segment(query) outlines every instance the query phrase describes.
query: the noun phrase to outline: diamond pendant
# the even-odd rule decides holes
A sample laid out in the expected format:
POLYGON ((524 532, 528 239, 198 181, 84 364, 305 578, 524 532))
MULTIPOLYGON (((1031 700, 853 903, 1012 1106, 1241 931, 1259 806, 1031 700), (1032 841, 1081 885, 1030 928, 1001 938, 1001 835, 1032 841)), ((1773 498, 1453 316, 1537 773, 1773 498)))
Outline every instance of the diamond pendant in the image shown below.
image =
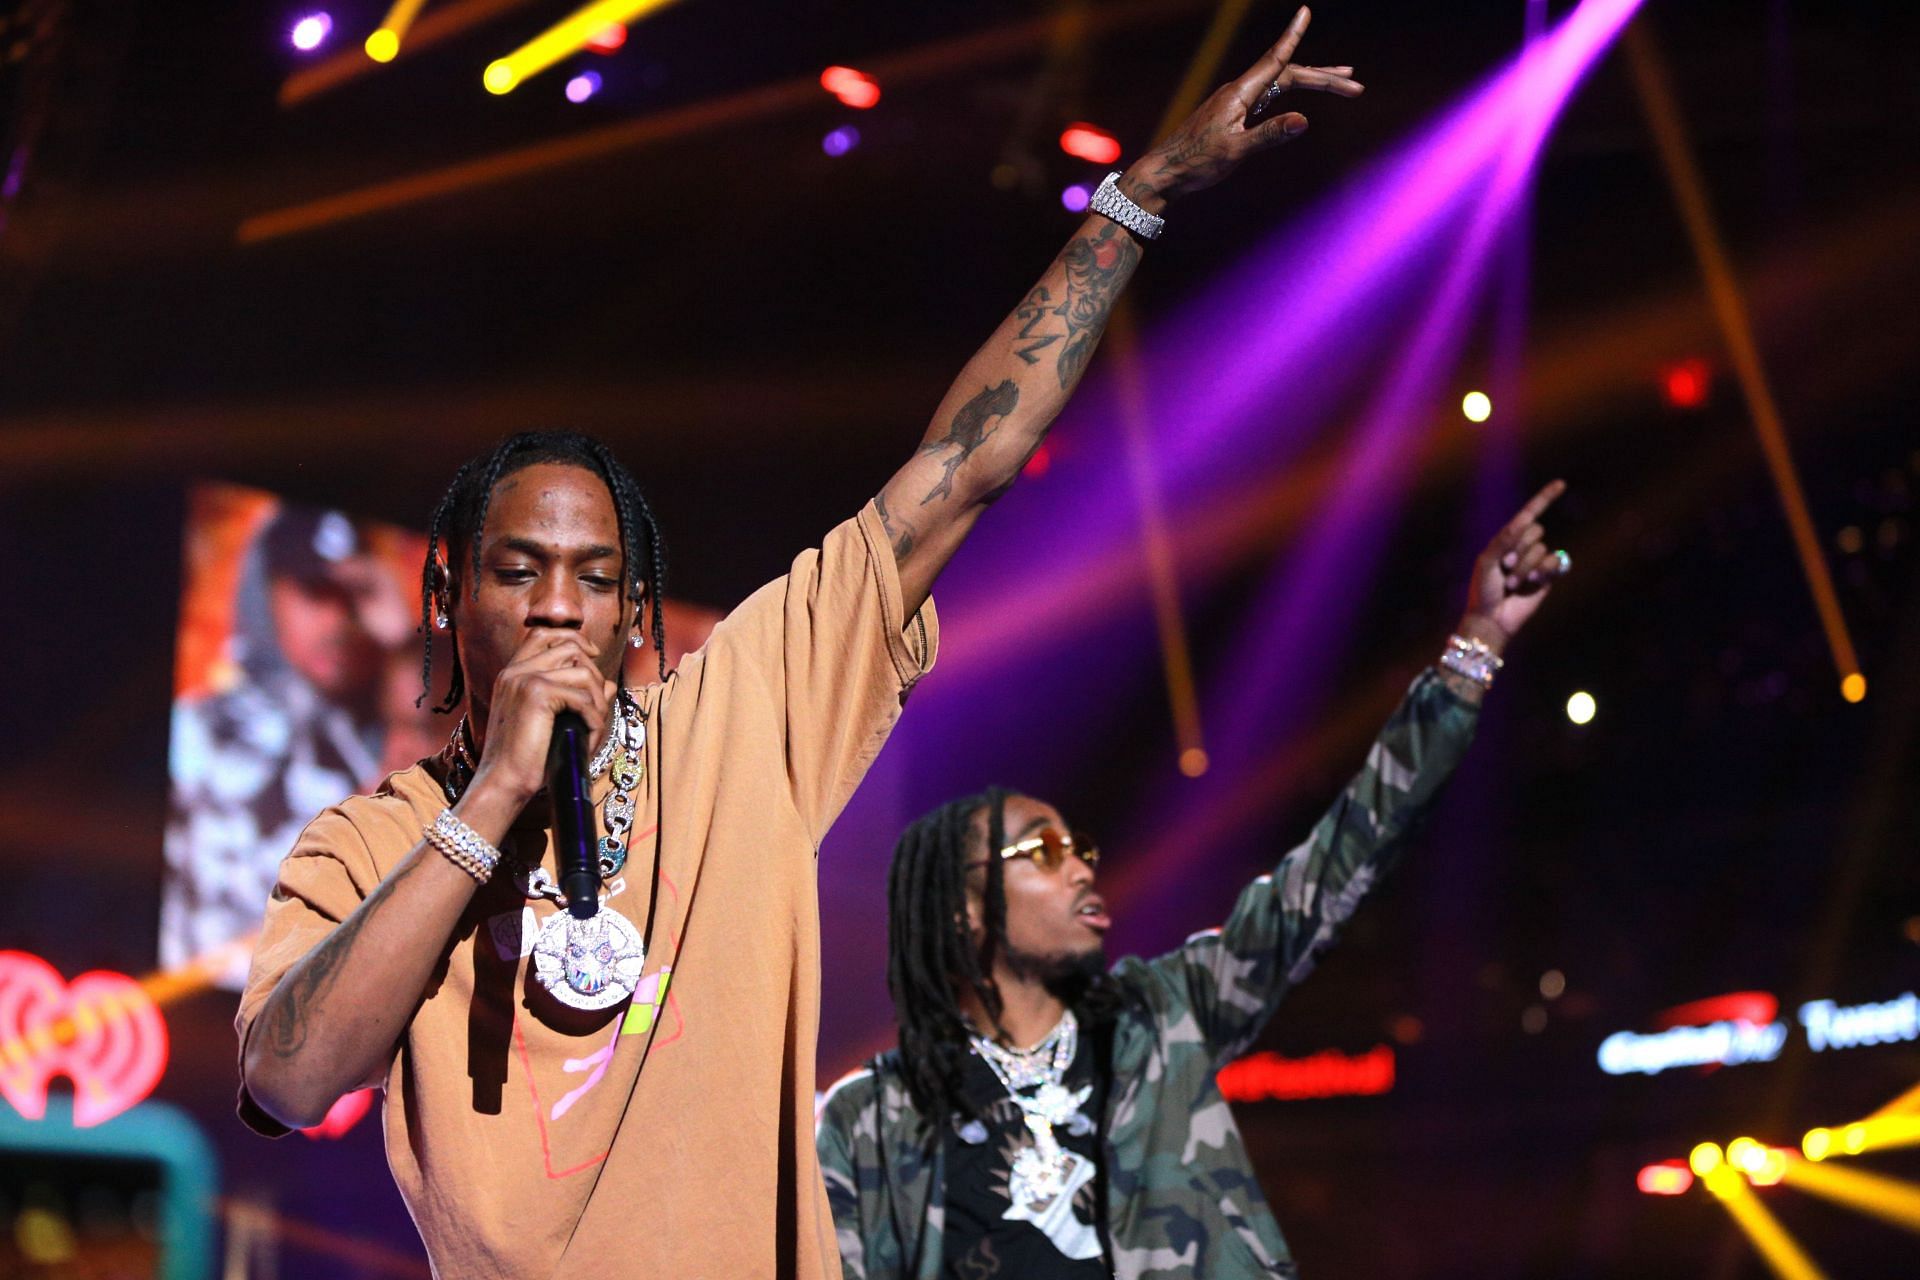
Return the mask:
POLYGON ((1028 1115, 1027 1124, 1035 1139, 1035 1146, 1023 1148, 1015 1157, 1010 1170, 1009 1195, 1014 1204, 1035 1210, 1052 1201, 1064 1191, 1070 1169, 1071 1155, 1058 1146, 1046 1121, 1036 1116, 1028 1115))
POLYGON ((545 920, 532 951, 536 980, 560 1002, 572 1008, 589 1011, 607 1008, 631 997, 640 980, 645 958, 644 945, 635 927, 617 911, 603 904, 592 918, 579 921, 563 908, 545 920))

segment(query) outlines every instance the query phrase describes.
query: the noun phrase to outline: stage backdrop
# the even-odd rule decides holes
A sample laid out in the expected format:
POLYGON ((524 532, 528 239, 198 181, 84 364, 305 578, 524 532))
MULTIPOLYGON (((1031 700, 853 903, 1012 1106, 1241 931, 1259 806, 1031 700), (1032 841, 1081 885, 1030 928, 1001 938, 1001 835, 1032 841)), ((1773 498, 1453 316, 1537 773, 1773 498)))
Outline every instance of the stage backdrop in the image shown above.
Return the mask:
MULTIPOLYGON (((172 970, 196 961, 216 970, 220 986, 238 990, 280 859, 306 823, 322 809, 439 750, 458 719, 421 700, 420 574, 425 535, 336 511, 285 502, 264 491, 205 483, 189 493, 169 756, 170 792, 159 938, 159 965, 172 970)), ((668 664, 703 642, 719 614, 707 608, 667 603, 668 664)), ((658 678, 651 647, 629 653, 629 678, 639 684, 658 678)), ((450 646, 434 636, 436 686, 443 690, 450 646)))

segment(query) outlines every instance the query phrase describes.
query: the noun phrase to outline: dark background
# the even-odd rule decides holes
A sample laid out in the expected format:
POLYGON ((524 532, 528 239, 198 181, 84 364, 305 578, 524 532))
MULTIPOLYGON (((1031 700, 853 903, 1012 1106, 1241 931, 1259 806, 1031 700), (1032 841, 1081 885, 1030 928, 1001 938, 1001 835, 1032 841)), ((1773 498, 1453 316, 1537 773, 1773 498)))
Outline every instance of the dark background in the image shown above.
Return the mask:
MULTIPOLYGON (((16 5, 0 87, 8 150, 29 149, 0 234, 0 540, 11 645, 0 739, 0 945, 40 953, 65 972, 153 967, 183 495, 196 478, 225 479, 418 527, 459 459, 523 425, 576 425, 612 440, 645 484, 670 538, 673 595, 728 607, 872 494, 913 446, 948 380, 1072 230, 1058 188, 1100 174, 1053 145, 1066 121, 1096 120, 1138 153, 1201 35, 1210 7, 1186 3, 1100 31, 1049 64, 1040 47, 893 88, 866 114, 829 100, 254 246, 235 242, 242 218, 343 190, 1052 12, 1026 3, 682 3, 649 19, 601 70, 608 88, 582 107, 561 99, 559 69, 500 99, 479 90, 479 67, 569 9, 540 1, 295 107, 277 107, 294 7, 83 2, 16 5), (854 122, 862 146, 831 160, 819 137, 854 122), (990 180, 1010 160, 1026 175, 1009 190, 990 180)), ((1559 121, 1536 174, 1521 466, 1527 486, 1560 474, 1573 484, 1552 525, 1580 565, 1512 655, 1475 752, 1417 852, 1261 1041, 1288 1054, 1395 1043, 1400 1079, 1386 1098, 1247 1104, 1239 1114, 1266 1188, 1309 1276, 1759 1276, 1763 1268, 1704 1191, 1661 1200, 1634 1191, 1635 1169, 1741 1133, 1792 1146, 1806 1127, 1864 1116, 1920 1079, 1920 1045, 1807 1054, 1798 1029, 1780 1062, 1614 1080, 1595 1067, 1598 1042, 1681 1002, 1741 989, 1850 1003, 1894 998, 1920 979, 1915 720, 1920 710, 1920 559, 1914 555, 1920 182, 1913 20, 1894 4, 1649 3, 1640 17, 1666 53, 1871 691, 1847 705, 1620 53, 1602 60, 1559 121), (1685 412, 1661 401, 1659 364, 1692 355, 1717 370, 1708 404, 1685 412), (1560 709, 1572 689, 1593 690, 1600 715, 1575 728, 1560 709), (1582 385, 1582 367, 1634 370, 1582 385)), ((1174 745, 1141 576, 1102 617, 970 635, 948 691, 934 677, 821 862, 827 967, 822 1083, 886 1040, 889 1022, 877 969, 887 831, 905 816, 993 776, 1054 799, 1125 861, 1138 796, 1173 782, 1174 745)), ((1326 691, 1318 720, 1287 730, 1299 767, 1246 824, 1177 864, 1179 909, 1118 900, 1120 947, 1158 950, 1223 914, 1237 887, 1303 834, 1458 610, 1471 549, 1490 529, 1460 473, 1434 468, 1389 512, 1389 554, 1348 582, 1338 642, 1297 675, 1326 691)), ((1444 106, 1515 52, 1524 5, 1328 1, 1317 9, 1307 60, 1352 61, 1370 90, 1360 103, 1312 103, 1309 137, 1177 209, 1133 289, 1149 327, 1397 140, 1445 128, 1444 106)), ((327 1250, 340 1237, 419 1255, 369 1120, 339 1143, 255 1140, 231 1120, 233 997, 207 991, 168 1006, 174 1061, 157 1094, 204 1123, 229 1191, 322 1230, 281 1241, 282 1276, 386 1274, 378 1256, 327 1250)), ((1912 1239, 1891 1225, 1783 1187, 1761 1195, 1831 1275, 1910 1275, 1912 1239)), ((1235 640, 1282 540, 1265 539, 1185 584, 1201 685, 1235 640)), ((1066 466, 1022 485, 992 519, 1041 521, 1130 496, 1078 490, 1066 466)), ((1034 569, 1005 540, 961 553, 968 585, 1034 569)), ((1112 448, 1114 424, 1083 412, 1055 434, 1063 460, 1112 448)), ((1485 362, 1484 315, 1430 432, 1466 431, 1450 404, 1485 362)), ((353 47, 385 5, 341 0, 331 50, 353 47)), ((1259 5, 1226 63, 1244 67, 1287 15, 1259 5)), ((940 597, 956 630, 990 591, 940 597)), ((1920 1177, 1914 1158, 1891 1152, 1858 1167, 1920 1177)), ((1302 334, 1302 382, 1332 334, 1302 334)), ((1230 330, 1185 336, 1198 352, 1241 340, 1230 330)))

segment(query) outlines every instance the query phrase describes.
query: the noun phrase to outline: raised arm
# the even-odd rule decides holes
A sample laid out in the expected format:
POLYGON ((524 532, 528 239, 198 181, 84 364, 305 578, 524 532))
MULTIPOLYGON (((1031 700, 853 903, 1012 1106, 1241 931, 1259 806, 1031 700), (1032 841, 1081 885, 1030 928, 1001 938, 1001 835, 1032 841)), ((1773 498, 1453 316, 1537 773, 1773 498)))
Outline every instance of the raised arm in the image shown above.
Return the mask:
MULTIPOLYGON (((910 616, 925 601, 935 580, 986 507, 1010 487, 1079 383, 1119 296, 1141 259, 1143 241, 1114 221, 1092 213, 1022 301, 967 363, 939 405, 920 447, 874 499, 898 562, 906 610, 910 616)), ((1304 132, 1307 118, 1297 113, 1263 114, 1274 98, 1289 88, 1314 89, 1351 97, 1363 91, 1348 67, 1317 68, 1293 65, 1292 56, 1309 23, 1308 9, 1301 8, 1284 36, 1243 77, 1218 89, 1181 126, 1124 172, 1117 188, 1140 208, 1157 215, 1175 198, 1219 182, 1248 156, 1304 132)))

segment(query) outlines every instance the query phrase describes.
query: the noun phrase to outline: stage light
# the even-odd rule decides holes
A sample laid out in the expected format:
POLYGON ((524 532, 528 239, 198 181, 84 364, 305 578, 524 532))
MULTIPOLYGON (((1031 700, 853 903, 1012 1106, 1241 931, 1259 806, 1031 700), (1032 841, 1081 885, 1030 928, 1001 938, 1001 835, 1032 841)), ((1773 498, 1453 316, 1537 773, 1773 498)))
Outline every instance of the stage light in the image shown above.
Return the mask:
POLYGON ((517 85, 519 77, 505 59, 494 61, 487 66, 483 74, 483 84, 488 91, 497 95, 505 94, 517 85))
POLYGON ((329 14, 321 11, 300 17, 291 28, 290 41, 296 49, 302 52, 313 52, 326 40, 332 29, 332 20, 329 14))
POLYGON ((1597 702, 1589 692, 1577 691, 1568 698, 1565 709, 1568 720, 1577 725, 1585 725, 1592 721, 1597 711, 1597 702))
POLYGON ((1693 1185, 1694 1175, 1684 1162, 1673 1160, 1645 1166, 1639 1170, 1636 1179, 1637 1188, 1644 1194, 1674 1196, 1682 1194, 1693 1185))
POLYGON ((1785 1177, 1789 1153, 1781 1149, 1769 1147, 1764 1147, 1756 1168, 1748 1170, 1749 1179, 1755 1186, 1764 1187, 1778 1185, 1785 1177))
POLYGON ((1744 1173, 1751 1173, 1758 1169, 1764 1160, 1765 1148, 1752 1138, 1743 1136, 1733 1139, 1725 1149, 1725 1162, 1744 1173))
POLYGON ((593 71, 586 71, 574 76, 567 81, 565 88, 565 95, 569 101, 576 104, 583 103, 596 94, 602 88, 602 79, 598 73, 593 71))
POLYGON ((1861 1153, 1865 1149, 1867 1133, 1866 1126, 1860 1122, 1844 1126, 1841 1132, 1841 1147, 1846 1154, 1853 1155, 1861 1153))
POLYGON ((1661 382, 1664 398, 1671 407, 1688 409, 1698 408, 1706 402, 1711 382, 1711 368, 1704 359, 1690 358, 1669 366, 1661 373, 1661 382))
POLYGON ((845 155, 858 145, 860 138, 858 131, 850 126, 840 126, 826 134, 821 143, 822 149, 827 155, 837 157, 845 155))
POLYGON ((490 93, 507 94, 526 79, 550 67, 599 38, 611 25, 627 23, 647 12, 663 7, 672 0, 598 0, 583 7, 505 56, 488 64, 483 74, 483 83, 490 93))
POLYGON ((1122 153, 1121 145, 1114 135, 1094 125, 1083 122, 1072 123, 1060 136, 1059 141, 1062 150, 1072 156, 1097 164, 1110 164, 1119 158, 1122 153))
POLYGON ((1045 475, 1051 467, 1052 451, 1048 444, 1043 443, 1036 448, 1022 468, 1021 476, 1031 479, 1037 479, 1045 475))
POLYGON ((1489 420, 1492 412, 1491 398, 1485 393, 1477 390, 1468 392, 1463 398, 1461 405, 1463 415, 1472 423, 1481 424, 1489 420))
POLYGON ((1063 189, 1060 198, 1062 206, 1069 211, 1077 213, 1086 210, 1090 203, 1091 192, 1084 184, 1072 184, 1063 189))
POLYGON ((371 60, 381 63, 391 62, 398 54, 402 42, 426 0, 395 0, 378 27, 365 41, 364 50, 371 60))
POLYGON ((1179 766, 1183 775, 1189 778, 1198 778, 1206 773, 1210 763, 1208 755, 1203 747, 1188 747, 1181 752, 1179 758, 1179 766))
POLYGON ((1832 1150, 1833 1142, 1833 1135, 1830 1129, 1821 1127, 1810 1130, 1804 1135, 1802 1145, 1803 1153, 1808 1160, 1817 1162, 1825 1159, 1832 1150))
POLYGON ((1866 695, 1867 687, 1866 679, 1862 673, 1855 671, 1846 675, 1841 682, 1841 692, 1844 700, 1850 703, 1857 703, 1863 700, 1866 695))
POLYGON ((820 80, 822 87, 844 105, 854 109, 868 109, 876 105, 881 96, 879 85, 868 75, 852 68, 837 65, 828 67, 821 73, 820 80))
POLYGON ((625 24, 616 23, 607 27, 586 42, 586 48, 599 54, 610 54, 623 47, 626 42, 628 33, 625 24))
POLYGON ((1704 1178, 1721 1166, 1724 1160, 1724 1154, 1719 1145, 1711 1142, 1703 1142, 1693 1147, 1688 1159, 1688 1166, 1695 1175, 1704 1178))

